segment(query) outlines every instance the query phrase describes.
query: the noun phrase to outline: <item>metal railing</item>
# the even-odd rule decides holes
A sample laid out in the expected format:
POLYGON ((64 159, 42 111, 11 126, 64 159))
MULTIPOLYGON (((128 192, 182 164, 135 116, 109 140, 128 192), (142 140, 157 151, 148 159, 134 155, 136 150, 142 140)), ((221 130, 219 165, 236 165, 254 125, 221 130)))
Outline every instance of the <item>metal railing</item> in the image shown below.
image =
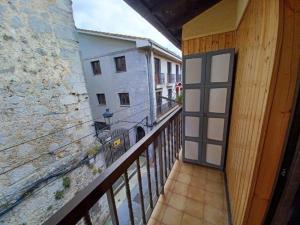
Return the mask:
POLYGON ((155 81, 156 85, 161 85, 165 83, 165 74, 163 73, 158 73, 160 74, 155 74, 155 81))
POLYGON ((172 84, 175 83, 175 74, 168 74, 167 77, 167 82, 168 84, 172 84))
POLYGON ((182 107, 179 107, 174 111, 136 144, 125 153, 108 168, 101 173, 96 179, 85 188, 76 194, 71 200, 44 223, 44 225, 66 224, 70 225, 75 224, 82 219, 88 225, 93 225, 90 210, 99 199, 106 194, 108 202, 112 224, 119 225, 119 218, 114 195, 113 185, 119 178, 124 177, 128 207, 128 212, 130 220, 130 224, 134 225, 134 220, 135 216, 133 211, 131 193, 128 172, 128 168, 135 163, 137 168, 137 175, 140 205, 141 223, 146 224, 149 219, 160 194, 164 194, 164 185, 178 155, 180 147, 182 144, 182 137, 181 133, 182 127, 182 107), (141 176, 140 156, 145 155, 146 161, 146 168, 148 193, 143 194, 143 184, 141 176), (149 157, 151 148, 153 154, 154 178, 150 172, 150 161, 149 157), (149 207, 145 208, 144 198, 146 194, 149 195, 149 207), (155 184, 151 185, 154 179, 155 184), (151 189, 154 185, 154 190, 151 189))
POLYGON ((169 101, 165 103, 160 105, 157 105, 156 111, 157 115, 157 117, 159 117, 163 115, 176 106, 178 104, 174 101, 175 102, 171 101, 169 101))
POLYGON ((180 74, 176 74, 176 82, 182 82, 182 75, 180 74))

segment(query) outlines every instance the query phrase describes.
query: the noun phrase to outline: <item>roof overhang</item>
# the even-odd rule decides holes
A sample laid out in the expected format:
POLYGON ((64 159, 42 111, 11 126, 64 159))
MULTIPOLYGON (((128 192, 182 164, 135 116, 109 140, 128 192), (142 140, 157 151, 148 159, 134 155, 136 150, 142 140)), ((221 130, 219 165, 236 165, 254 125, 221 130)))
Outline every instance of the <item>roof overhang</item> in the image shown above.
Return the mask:
POLYGON ((181 44, 181 40, 182 26, 187 22, 211 7, 221 0, 176 0, 178 1, 170 0, 123 0, 128 4, 147 20, 155 27, 164 35, 175 45, 180 48, 181 44))

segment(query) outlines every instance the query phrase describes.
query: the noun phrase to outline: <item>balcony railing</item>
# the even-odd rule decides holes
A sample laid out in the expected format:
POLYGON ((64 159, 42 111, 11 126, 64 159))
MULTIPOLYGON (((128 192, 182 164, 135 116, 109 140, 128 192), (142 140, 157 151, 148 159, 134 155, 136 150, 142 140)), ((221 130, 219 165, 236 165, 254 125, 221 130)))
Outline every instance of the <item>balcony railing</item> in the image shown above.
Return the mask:
POLYGON ((156 85, 163 85, 165 82, 165 74, 164 73, 160 73, 155 75, 155 79, 156 85))
POLYGON ((160 117, 165 114, 171 109, 175 107, 177 104, 176 102, 170 101, 163 104, 159 105, 157 105, 156 114, 157 112, 157 117, 160 117))
POLYGON ((175 74, 168 74, 167 77, 167 82, 168 84, 172 84, 175 83, 175 74))
POLYGON ((182 143, 181 129, 182 125, 181 115, 183 108, 179 107, 136 144, 125 153, 84 189, 79 192, 64 206, 45 222, 44 225, 65 224, 71 225, 76 223, 82 219, 88 225, 93 225, 90 209, 99 201, 102 196, 107 196, 111 219, 113 225, 118 225, 120 216, 117 211, 113 187, 113 185, 119 178, 124 177, 128 208, 128 215, 130 219, 130 224, 135 224, 134 219, 138 216, 143 224, 147 223, 158 199, 160 193, 164 194, 164 185, 178 156, 179 150, 182 143), (128 169, 134 164, 136 164, 137 171, 135 175, 137 176, 140 206, 139 215, 136 214, 137 210, 133 211, 133 206, 131 197, 132 193, 129 182, 128 169), (145 155, 146 160, 146 177, 142 177, 147 180, 147 186, 143 186, 141 175, 140 156, 145 155), (153 162, 151 162, 154 167, 151 175, 150 168, 149 154, 153 155, 153 162), (145 205, 144 198, 149 197, 149 205, 145 205))
POLYGON ((176 74, 176 82, 182 82, 182 78, 181 74, 176 74))

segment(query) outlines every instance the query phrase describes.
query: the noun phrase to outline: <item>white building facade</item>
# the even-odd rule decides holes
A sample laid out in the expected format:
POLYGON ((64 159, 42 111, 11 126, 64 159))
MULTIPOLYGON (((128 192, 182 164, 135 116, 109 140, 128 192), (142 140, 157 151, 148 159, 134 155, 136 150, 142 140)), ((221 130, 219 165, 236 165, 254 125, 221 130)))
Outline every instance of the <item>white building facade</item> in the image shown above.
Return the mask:
POLYGON ((163 114, 171 109, 171 104, 166 103, 169 101, 159 96, 176 99, 176 82, 181 82, 181 57, 162 47, 153 41, 148 39, 122 35, 78 29, 78 37, 85 76, 92 113, 93 118, 95 122, 101 123, 103 128, 108 125, 102 114, 108 109, 113 113, 110 123, 112 129, 119 128, 124 128, 129 130, 131 145, 141 138, 150 128, 155 123, 159 121, 163 114))

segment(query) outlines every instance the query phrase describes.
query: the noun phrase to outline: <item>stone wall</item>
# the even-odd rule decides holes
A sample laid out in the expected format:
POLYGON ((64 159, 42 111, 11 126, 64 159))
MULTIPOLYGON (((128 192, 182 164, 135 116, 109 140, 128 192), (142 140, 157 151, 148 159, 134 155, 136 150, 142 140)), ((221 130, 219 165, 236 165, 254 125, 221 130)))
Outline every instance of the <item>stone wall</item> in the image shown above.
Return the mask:
MULTIPOLYGON (((0 209, 4 209, 15 199, 21 195, 24 187, 39 179, 80 159, 94 143, 92 122, 88 122, 91 118, 89 103, 79 53, 79 49, 72 14, 71 0, 2 0, 0 4, 0 118, 0 175, 0 209), (36 140, 21 144, 26 141, 52 132, 56 133, 36 140), (91 133, 91 135, 69 145, 68 144, 91 133), (84 122, 80 127, 73 125, 84 122), (55 132, 59 129, 66 129, 59 132, 55 132)), ((0 224, 39 224, 52 214, 66 202, 79 190, 90 182, 98 173, 86 166, 82 166, 67 175, 71 182, 70 188, 64 188, 62 178, 41 184, 38 191, 27 193, 26 198, 12 210, 0 217, 0 224), (63 198, 55 199, 55 194, 63 189, 63 198)), ((97 166, 101 167, 101 163, 97 166)))

